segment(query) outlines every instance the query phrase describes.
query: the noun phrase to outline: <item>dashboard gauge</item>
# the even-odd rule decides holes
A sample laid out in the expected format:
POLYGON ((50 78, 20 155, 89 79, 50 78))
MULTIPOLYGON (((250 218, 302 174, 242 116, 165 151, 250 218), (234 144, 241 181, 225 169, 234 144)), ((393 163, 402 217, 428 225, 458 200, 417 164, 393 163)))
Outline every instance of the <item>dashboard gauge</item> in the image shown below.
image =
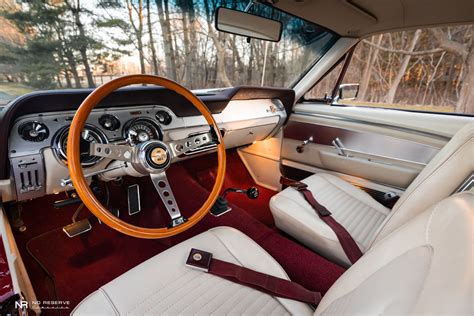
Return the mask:
POLYGON ((130 121, 125 125, 124 130, 124 136, 132 146, 154 139, 155 140, 162 140, 162 134, 160 128, 151 120, 147 118, 138 118, 130 121))
POLYGON ((103 114, 98 120, 100 125, 105 129, 110 131, 114 131, 120 128, 120 122, 118 118, 112 115, 108 114, 103 114))
POLYGON ((163 110, 159 110, 155 115, 156 119, 158 120, 160 124, 167 125, 168 125, 172 122, 172 118, 169 113, 163 110))
MULTIPOLYGON (((97 128, 91 125, 86 124, 81 134, 80 145, 80 158, 82 166, 91 166, 103 159, 103 158, 90 155, 89 153, 90 143, 101 143, 103 144, 108 142, 106 136, 97 128)), ((67 143, 68 137, 69 127, 65 127, 58 131, 56 135, 53 140, 53 147, 57 155, 62 161, 67 162, 67 143)))

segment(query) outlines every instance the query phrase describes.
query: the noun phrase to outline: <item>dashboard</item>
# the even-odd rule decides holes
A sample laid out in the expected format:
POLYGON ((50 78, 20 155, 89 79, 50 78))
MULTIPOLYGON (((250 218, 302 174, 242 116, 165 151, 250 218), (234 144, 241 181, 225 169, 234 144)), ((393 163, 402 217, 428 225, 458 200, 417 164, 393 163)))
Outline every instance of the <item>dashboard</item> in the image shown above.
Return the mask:
MULTIPOLYGON (((113 102, 102 105, 92 111, 82 132, 81 145, 81 161, 85 176, 100 174, 100 179, 107 181, 126 175, 139 176, 132 168, 112 160, 89 155, 90 143, 102 143, 127 144, 133 146, 154 139, 170 142, 208 131, 209 127, 203 116, 191 111, 184 111, 182 106, 177 106, 165 99, 153 104, 129 104, 118 102, 113 102)), ((69 126, 75 113, 75 109, 50 111, 45 106, 46 112, 26 113, 17 109, 19 115, 9 122, 7 160, 10 167, 9 174, 10 194, 3 194, 2 200, 25 200, 72 189, 68 173, 66 149, 69 126)), ((253 94, 249 91, 237 98, 234 98, 239 92, 230 97, 226 91, 226 99, 218 97, 222 92, 212 94, 208 93, 201 97, 213 114, 222 135, 227 149, 247 145, 270 137, 277 133, 288 117, 287 108, 283 102, 287 100, 274 94, 257 89, 259 93, 253 94)), ((214 152, 216 144, 209 143, 183 153, 178 160, 188 159, 194 156, 214 152)), ((140 99, 140 89, 134 91, 136 99, 140 99)), ((2 128, 5 123, 5 112, 2 117, 2 128)))

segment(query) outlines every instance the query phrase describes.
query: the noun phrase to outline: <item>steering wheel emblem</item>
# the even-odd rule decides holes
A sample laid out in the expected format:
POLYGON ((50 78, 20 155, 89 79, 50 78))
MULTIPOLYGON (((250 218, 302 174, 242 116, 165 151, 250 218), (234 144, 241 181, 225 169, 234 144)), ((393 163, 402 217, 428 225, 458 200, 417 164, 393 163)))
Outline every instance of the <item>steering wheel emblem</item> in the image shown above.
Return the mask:
POLYGON ((156 147, 151 151, 150 156, 151 160, 157 165, 163 165, 167 162, 168 158, 168 154, 164 149, 160 147, 156 147))

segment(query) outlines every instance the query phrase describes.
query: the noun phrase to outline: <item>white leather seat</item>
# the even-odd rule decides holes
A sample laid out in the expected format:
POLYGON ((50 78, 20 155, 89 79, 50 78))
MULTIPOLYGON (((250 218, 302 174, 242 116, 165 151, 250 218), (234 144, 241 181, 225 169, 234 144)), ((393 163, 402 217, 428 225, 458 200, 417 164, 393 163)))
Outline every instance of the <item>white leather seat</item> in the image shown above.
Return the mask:
MULTIPOLYGON (((474 123, 470 123, 465 126, 447 143, 414 180, 394 206, 391 211, 376 201, 366 193, 337 177, 327 174, 319 173, 302 180, 318 201, 328 209, 339 223, 346 228, 359 246, 362 252, 367 251, 376 241, 381 239, 427 208, 452 194, 462 182, 470 176, 474 170, 474 123)), ((277 227, 292 236, 317 252, 342 265, 349 266, 350 262, 341 247, 334 232, 321 220, 301 194, 292 188, 287 188, 270 199, 270 208, 277 227)))
MULTIPOLYGON (((371 315, 391 314, 396 315, 417 314, 436 315, 472 315, 474 311, 472 303, 474 277, 473 273, 474 255, 472 245, 474 237, 474 194, 462 193, 445 200, 410 221, 375 245, 355 264, 344 273, 326 294, 316 310, 314 315, 346 315, 350 314, 371 315)), ((212 252, 214 257, 287 279, 286 274, 274 259, 245 235, 231 228, 220 227, 198 235, 146 261, 90 295, 73 310, 73 315, 117 315, 121 314, 144 315, 206 315, 213 314, 281 315, 285 314, 310 315, 314 312, 309 306, 298 302, 273 297, 250 288, 186 267, 185 262, 191 246, 212 252)))
POLYGON ((210 314, 223 315, 283 315, 287 314, 306 315, 312 315, 313 310, 305 304, 287 299, 276 298, 258 291, 188 267, 184 264, 192 247, 213 253, 214 257, 282 278, 288 279, 287 275, 281 266, 255 242, 237 230, 227 227, 219 227, 208 231, 183 242, 148 260, 109 283, 87 297, 74 311, 74 315, 120 315, 124 314, 137 315, 178 315, 206 315, 210 314))

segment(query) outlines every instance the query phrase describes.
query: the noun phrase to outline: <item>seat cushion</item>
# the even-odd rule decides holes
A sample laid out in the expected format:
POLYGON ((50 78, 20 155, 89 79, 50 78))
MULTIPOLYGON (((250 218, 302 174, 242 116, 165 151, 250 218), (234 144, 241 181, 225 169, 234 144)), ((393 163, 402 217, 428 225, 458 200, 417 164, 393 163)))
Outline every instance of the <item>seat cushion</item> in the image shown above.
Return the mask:
MULTIPOLYGON (((363 252, 367 249, 374 237, 375 233, 391 211, 373 199, 370 195, 339 178, 329 174, 320 173, 311 176, 302 181, 306 184, 319 203, 325 206, 339 223, 348 230, 363 252)), ((284 231, 314 250, 332 260, 346 266, 350 265, 350 261, 345 254, 335 234, 329 226, 321 220, 309 203, 305 199, 301 193, 292 188, 287 188, 273 197, 270 201, 270 207, 277 227, 284 231)))
POLYGON ((306 315, 313 315, 313 310, 306 304, 286 299, 276 298, 248 287, 187 267, 185 263, 191 248, 196 248, 213 253, 214 257, 223 260, 278 277, 288 279, 286 273, 278 263, 256 243, 244 234, 232 228, 224 227, 218 227, 210 230, 185 241, 146 261, 116 279, 105 285, 82 301, 73 311, 73 315, 116 315, 120 314, 143 315, 175 315, 180 314, 207 315, 211 314, 242 315, 285 315, 289 314, 306 315))

